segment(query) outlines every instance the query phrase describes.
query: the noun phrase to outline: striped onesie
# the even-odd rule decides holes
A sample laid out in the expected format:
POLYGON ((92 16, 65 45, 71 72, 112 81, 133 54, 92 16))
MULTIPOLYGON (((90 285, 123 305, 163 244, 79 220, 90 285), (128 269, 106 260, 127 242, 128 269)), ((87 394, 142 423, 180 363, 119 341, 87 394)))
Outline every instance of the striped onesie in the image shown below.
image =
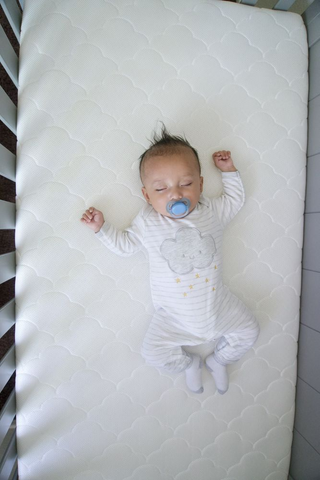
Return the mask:
POLYGON ((129 228, 124 231, 119 231, 110 224, 104 224, 97 236, 112 251, 120 255, 130 255, 142 249, 146 250, 149 258, 151 290, 155 311, 143 343, 142 354, 149 364, 173 372, 181 372, 190 366, 191 358, 184 350, 182 346, 192 346, 211 342, 217 340, 214 356, 220 364, 225 365, 238 361, 252 346, 258 337, 259 329, 258 323, 246 306, 222 284, 222 239, 223 229, 232 219, 244 204, 244 191, 239 172, 222 173, 224 192, 219 198, 211 199, 201 196, 196 208, 184 218, 176 219, 163 216, 155 211, 148 203, 138 214, 129 228))

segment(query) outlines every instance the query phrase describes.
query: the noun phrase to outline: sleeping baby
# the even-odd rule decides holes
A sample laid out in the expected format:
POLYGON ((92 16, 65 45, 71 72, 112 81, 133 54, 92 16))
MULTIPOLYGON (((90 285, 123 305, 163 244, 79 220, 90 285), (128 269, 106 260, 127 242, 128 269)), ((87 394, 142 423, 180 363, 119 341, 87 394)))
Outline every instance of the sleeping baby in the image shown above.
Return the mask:
POLYGON ((220 151, 213 154, 214 163, 222 173, 223 193, 219 198, 209 199, 203 196, 203 179, 197 151, 184 138, 170 135, 164 126, 160 136, 155 135, 152 143, 140 158, 140 175, 143 186, 141 190, 147 203, 126 230, 120 231, 104 220, 103 214, 92 206, 82 216, 81 221, 94 231, 107 248, 120 255, 130 255, 142 249, 147 252, 150 264, 150 276, 151 290, 155 311, 142 346, 142 354, 148 364, 172 372, 185 372, 187 386, 193 393, 202 393, 202 358, 198 355, 187 352, 184 347, 214 342, 214 350, 205 360, 206 368, 212 373, 219 394, 225 394, 229 385, 227 365, 237 362, 254 344, 259 334, 259 326, 254 316, 247 308, 222 282, 222 237, 224 228, 243 206, 245 198, 242 181, 228 151, 220 151))

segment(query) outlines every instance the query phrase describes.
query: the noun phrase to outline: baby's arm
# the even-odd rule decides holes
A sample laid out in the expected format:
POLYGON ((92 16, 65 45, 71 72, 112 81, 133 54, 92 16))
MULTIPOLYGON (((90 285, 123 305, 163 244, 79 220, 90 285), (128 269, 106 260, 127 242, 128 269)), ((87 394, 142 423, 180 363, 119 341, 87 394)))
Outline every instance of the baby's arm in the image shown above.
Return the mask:
POLYGON ((83 223, 96 233, 98 233, 104 223, 104 217, 101 211, 98 210, 93 207, 90 207, 90 208, 86 210, 82 216, 81 221, 83 223))
POLYGON ((102 212, 90 206, 83 214, 80 221, 96 233, 100 241, 109 249, 118 255, 125 256, 131 255, 140 250, 141 250, 143 243, 143 238, 144 224, 140 215, 138 214, 130 226, 124 230, 119 230, 112 225, 105 221, 102 212))
POLYGON ((218 169, 222 172, 236 172, 237 170, 234 165, 233 160, 232 160, 230 151, 217 151, 219 152, 215 152, 212 156, 215 164, 218 169))
POLYGON ((244 190, 240 175, 233 163, 230 151, 218 151, 212 155, 215 164, 222 174, 223 192, 221 196, 213 200, 213 206, 219 219, 224 227, 226 226, 243 206, 245 199, 244 190))

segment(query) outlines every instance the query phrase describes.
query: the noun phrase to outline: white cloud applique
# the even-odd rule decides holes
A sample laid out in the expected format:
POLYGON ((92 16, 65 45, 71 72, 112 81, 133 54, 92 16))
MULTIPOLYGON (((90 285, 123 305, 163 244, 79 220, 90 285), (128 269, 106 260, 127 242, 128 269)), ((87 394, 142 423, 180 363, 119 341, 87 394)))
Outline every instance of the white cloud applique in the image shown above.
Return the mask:
POLYGON ((174 272, 180 274, 186 274, 191 272, 195 268, 204 268, 209 266, 213 261, 214 255, 216 252, 216 248, 214 240, 211 235, 203 235, 195 228, 184 227, 178 230, 174 239, 168 239, 163 242, 160 248, 160 252, 167 261, 170 269, 174 272))

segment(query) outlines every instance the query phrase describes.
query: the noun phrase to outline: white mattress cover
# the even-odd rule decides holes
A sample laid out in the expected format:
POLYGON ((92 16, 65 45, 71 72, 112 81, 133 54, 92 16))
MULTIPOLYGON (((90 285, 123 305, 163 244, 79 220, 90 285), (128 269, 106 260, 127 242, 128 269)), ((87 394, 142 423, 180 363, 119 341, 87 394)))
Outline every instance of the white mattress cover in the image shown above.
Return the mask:
MULTIPOLYGON (((17 418, 20 479, 111 480, 287 480, 294 414, 305 177, 307 97, 307 43, 302 18, 294 14, 263 10, 220 1, 182 0, 93 0, 89 2, 74 0, 28 0, 23 17, 18 125, 17 218, 17 418), (92 204, 104 211, 108 220, 123 229, 143 205, 138 174, 138 157, 144 150, 159 119, 175 134, 184 133, 200 153, 205 179, 205 195, 218 195, 221 188, 220 175, 211 164, 211 153, 218 149, 230 149, 245 185, 248 202, 225 232, 224 277, 226 284, 255 312, 262 329, 257 345, 239 363, 230 367, 230 391, 220 397, 209 374, 204 371, 204 394, 190 394, 185 385, 184 375, 170 375, 145 365, 139 349, 153 311, 149 289, 147 260, 142 253, 122 259, 107 251, 78 220, 83 210, 92 204)), ((206 346, 199 350, 203 357, 212 346, 206 346)))

